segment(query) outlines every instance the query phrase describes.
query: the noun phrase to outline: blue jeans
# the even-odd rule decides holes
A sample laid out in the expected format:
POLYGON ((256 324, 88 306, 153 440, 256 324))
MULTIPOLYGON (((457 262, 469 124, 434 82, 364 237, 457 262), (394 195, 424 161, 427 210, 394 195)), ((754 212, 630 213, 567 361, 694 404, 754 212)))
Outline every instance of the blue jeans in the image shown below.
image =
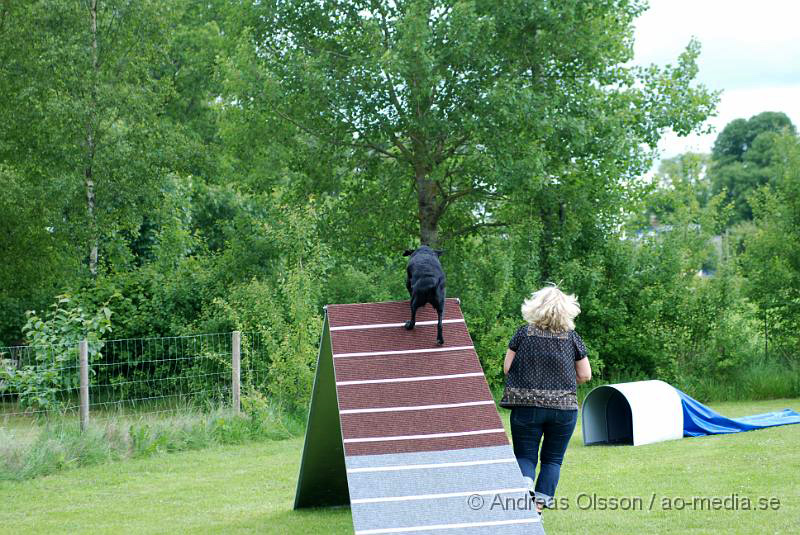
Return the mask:
POLYGON ((547 507, 552 507, 554 494, 559 480, 561 465, 570 439, 576 425, 578 411, 533 407, 516 407, 511 410, 510 418, 514 452, 523 475, 528 478, 531 485, 535 479, 535 500, 547 507), (538 480, 536 478, 536 465, 540 458, 541 464, 538 480), (541 452, 538 450, 541 442, 541 452))

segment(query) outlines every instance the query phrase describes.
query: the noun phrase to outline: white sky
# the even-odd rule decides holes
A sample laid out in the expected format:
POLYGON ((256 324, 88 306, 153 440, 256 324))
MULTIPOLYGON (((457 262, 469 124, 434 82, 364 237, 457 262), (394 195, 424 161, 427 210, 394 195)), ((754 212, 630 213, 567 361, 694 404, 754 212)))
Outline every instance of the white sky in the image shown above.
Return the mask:
POLYGON ((783 111, 800 128, 800 14, 800 0, 763 0, 759 2, 736 0, 650 0, 650 7, 636 22, 634 63, 662 65, 675 62, 693 35, 699 40, 702 48, 698 63, 699 71, 696 80, 714 90, 723 90, 715 116, 708 121, 717 130, 709 135, 693 135, 681 138, 670 131, 658 145, 663 159, 688 151, 710 152, 717 134, 730 121, 737 118, 748 118, 763 111, 783 111))

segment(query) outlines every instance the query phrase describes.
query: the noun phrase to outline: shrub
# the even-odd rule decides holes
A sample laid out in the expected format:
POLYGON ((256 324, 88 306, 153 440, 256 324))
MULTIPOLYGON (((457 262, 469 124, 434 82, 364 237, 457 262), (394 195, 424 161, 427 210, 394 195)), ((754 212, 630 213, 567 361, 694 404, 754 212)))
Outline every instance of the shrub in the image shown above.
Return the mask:
POLYGON ((88 311, 68 294, 59 295, 49 311, 40 316, 34 311, 26 311, 27 321, 23 328, 32 356, 18 368, 0 366, 0 379, 3 390, 17 395, 21 406, 35 410, 58 408, 61 400, 58 395, 77 389, 79 385, 78 362, 78 343, 82 340, 88 340, 88 358, 91 363, 98 358, 104 343, 101 337, 111 330, 110 318, 112 314, 108 302, 93 313, 88 311))

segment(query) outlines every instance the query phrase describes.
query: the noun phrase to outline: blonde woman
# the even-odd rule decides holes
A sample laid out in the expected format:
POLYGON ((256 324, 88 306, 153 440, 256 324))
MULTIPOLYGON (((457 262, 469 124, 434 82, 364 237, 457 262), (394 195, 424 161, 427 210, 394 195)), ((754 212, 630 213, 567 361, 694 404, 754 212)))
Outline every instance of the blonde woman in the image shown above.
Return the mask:
POLYGON ((577 421, 578 406, 576 393, 577 385, 591 379, 591 371, 586 348, 581 338, 574 330, 574 318, 581 312, 576 297, 564 293, 554 285, 535 291, 523 304, 521 308, 526 324, 518 328, 509 343, 504 362, 506 378, 505 390, 500 405, 511 409, 510 419, 514 452, 521 470, 535 498, 537 510, 541 515, 542 507, 552 507, 563 458, 577 421), (540 465, 538 479, 536 475, 537 460, 540 465))

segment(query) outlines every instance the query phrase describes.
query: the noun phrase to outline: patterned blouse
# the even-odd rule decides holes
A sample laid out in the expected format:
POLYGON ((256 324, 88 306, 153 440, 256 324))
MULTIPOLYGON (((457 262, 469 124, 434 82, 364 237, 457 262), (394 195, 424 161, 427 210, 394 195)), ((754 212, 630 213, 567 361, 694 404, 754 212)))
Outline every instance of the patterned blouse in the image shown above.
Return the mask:
POLYGON ((572 410, 578 408, 575 362, 587 356, 588 352, 581 338, 575 331, 561 332, 546 331, 535 326, 527 324, 517 329, 507 347, 516 353, 506 378, 504 395, 500 402, 500 406, 510 408, 517 406, 528 406, 572 410))

